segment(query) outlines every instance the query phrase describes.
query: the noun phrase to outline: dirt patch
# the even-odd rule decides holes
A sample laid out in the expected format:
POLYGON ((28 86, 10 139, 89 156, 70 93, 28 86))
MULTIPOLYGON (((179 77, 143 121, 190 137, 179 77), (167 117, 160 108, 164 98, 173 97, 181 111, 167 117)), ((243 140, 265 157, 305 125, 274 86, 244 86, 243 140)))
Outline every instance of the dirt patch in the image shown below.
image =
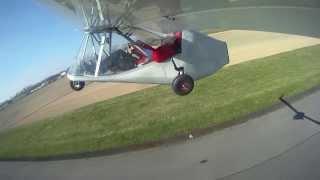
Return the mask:
POLYGON ((265 57, 294 50, 305 47, 320 44, 320 39, 296 35, 290 35, 286 34, 257 31, 230 30, 230 31, 221 32, 210 35, 216 38, 227 42, 229 51, 230 61, 230 65, 265 57))

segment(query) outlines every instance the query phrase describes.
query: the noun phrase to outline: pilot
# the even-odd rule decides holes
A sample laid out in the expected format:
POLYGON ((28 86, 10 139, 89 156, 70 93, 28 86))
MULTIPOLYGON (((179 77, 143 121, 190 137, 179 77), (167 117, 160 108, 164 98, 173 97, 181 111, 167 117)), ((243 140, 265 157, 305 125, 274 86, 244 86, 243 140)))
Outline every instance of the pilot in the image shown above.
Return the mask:
POLYGON ((164 39, 162 41, 161 45, 155 48, 143 42, 138 40, 134 45, 129 45, 129 49, 128 47, 129 53, 130 53, 137 56, 137 58, 136 65, 145 64, 151 61, 153 61, 159 63, 163 62, 169 59, 177 54, 181 53, 182 32, 176 32, 170 34, 164 39))
POLYGON ((136 59, 135 64, 138 66, 146 64, 151 61, 152 55, 152 50, 148 49, 145 49, 140 47, 136 45, 128 44, 128 53, 129 53, 136 59))

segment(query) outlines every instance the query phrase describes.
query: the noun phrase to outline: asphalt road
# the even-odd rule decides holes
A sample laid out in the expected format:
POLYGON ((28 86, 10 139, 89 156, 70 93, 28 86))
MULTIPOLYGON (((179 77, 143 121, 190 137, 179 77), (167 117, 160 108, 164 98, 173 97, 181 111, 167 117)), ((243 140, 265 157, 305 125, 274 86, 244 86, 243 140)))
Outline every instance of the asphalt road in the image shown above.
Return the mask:
MULTIPOLYGON (((152 179, 181 179, 185 180, 204 179, 291 179, 320 179, 320 126, 306 120, 293 120, 294 113, 285 106, 274 111, 248 121, 248 122, 231 127, 211 134, 176 144, 139 151, 109 156, 84 159, 41 162, 0 162, 0 180, 13 179, 24 179, 37 180, 50 179, 54 180, 65 179, 71 180, 90 179, 131 179, 147 180, 152 179)), ((320 119, 319 109, 320 105, 320 92, 319 90, 292 104, 298 109, 314 119, 320 119)))

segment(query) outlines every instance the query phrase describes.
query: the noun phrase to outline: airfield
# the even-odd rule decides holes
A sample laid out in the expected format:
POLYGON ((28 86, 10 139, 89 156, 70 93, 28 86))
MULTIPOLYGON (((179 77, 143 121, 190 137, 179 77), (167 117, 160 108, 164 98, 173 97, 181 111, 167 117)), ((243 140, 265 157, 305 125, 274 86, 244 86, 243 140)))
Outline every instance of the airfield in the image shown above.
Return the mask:
MULTIPOLYGON (((294 113, 285 106, 280 106, 267 112, 252 117, 249 121, 236 125, 199 137, 190 138, 185 141, 142 150, 106 156, 94 157, 82 159, 52 161, 46 162, 0 162, 0 179, 127 179, 245 179, 319 179, 320 175, 318 168, 320 164, 318 153, 320 149, 320 129, 319 125, 306 121, 293 120, 294 113)), ((154 85, 104 83, 92 83, 80 92, 74 92, 70 90, 68 82, 65 78, 55 82, 31 95, 23 99, 20 103, 9 107, 0 113, 0 124, 3 129, 10 128, 55 116, 76 109, 80 107, 154 86, 154 85)), ((217 38, 228 41, 229 52, 232 65, 313 45, 320 44, 320 39, 299 36, 274 33, 232 30, 218 33, 211 35, 217 38)), ((316 120, 320 120, 319 112, 320 100, 320 92, 317 88, 305 94, 290 101, 294 106, 316 120)))
MULTIPOLYGON (((0 130, 15 127, 19 125, 30 123, 36 121, 42 120, 62 114, 96 102, 105 100, 154 86, 155 85, 135 84, 107 83, 93 83, 85 87, 83 91, 77 92, 72 91, 66 78, 63 78, 24 98, 17 103, 11 105, 4 110, 0 112, 0 130)), ((277 33, 251 31, 232 30, 211 34, 211 36, 227 42, 229 51, 230 61, 230 65, 232 65, 248 61, 255 59, 269 56, 313 45, 320 44, 320 40, 315 38, 277 33)))

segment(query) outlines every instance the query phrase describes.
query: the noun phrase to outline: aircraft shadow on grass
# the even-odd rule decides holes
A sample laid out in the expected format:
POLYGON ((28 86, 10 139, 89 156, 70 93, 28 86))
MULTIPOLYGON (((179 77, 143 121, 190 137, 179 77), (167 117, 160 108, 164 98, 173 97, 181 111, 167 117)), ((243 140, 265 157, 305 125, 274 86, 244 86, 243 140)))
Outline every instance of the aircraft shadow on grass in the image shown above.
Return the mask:
POLYGON ((320 125, 320 121, 318 121, 308 116, 303 112, 298 111, 297 109, 292 106, 289 102, 285 100, 283 96, 282 95, 279 99, 281 102, 285 104, 288 108, 292 110, 295 114, 293 117, 294 120, 303 120, 305 119, 310 121, 318 125, 320 125))

